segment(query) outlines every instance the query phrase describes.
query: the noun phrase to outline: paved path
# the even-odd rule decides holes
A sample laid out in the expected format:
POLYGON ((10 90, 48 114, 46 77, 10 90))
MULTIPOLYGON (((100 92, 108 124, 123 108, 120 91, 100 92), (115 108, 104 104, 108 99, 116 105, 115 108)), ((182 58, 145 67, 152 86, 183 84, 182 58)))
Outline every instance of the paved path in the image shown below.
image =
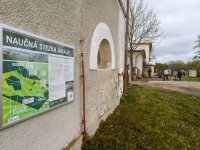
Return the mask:
POLYGON ((199 96, 200 98, 200 82, 188 82, 182 81, 184 82, 178 81, 133 81, 130 83, 140 85, 144 87, 148 87, 159 88, 167 89, 181 92, 192 95, 199 96))

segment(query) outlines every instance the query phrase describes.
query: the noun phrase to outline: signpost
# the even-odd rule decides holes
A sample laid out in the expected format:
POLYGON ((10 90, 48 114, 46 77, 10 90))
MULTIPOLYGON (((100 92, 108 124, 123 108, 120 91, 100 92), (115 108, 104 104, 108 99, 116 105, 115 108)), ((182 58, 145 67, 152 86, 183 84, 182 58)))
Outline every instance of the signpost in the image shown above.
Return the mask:
POLYGON ((1 116, 0 126, 1 128, 12 125, 19 122, 47 111, 67 103, 74 101, 74 89, 73 85, 74 81, 74 50, 72 47, 29 33, 3 25, 0 25, 0 74, 1 80, 0 85, 1 89, 0 98, 0 106, 1 116))

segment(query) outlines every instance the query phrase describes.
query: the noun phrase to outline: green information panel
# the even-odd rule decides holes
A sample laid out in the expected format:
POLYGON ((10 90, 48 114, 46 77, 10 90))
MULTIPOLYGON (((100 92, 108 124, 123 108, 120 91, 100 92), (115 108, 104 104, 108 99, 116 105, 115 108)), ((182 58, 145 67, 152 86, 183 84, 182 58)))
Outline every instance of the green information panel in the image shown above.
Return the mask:
POLYGON ((2 25, 0 27, 1 38, 0 47, 1 61, 0 65, 2 66, 0 73, 2 78, 1 83, 2 92, 1 93, 1 127, 8 126, 34 116, 43 112, 47 111, 64 104, 69 102, 74 101, 74 90, 73 86, 74 78, 74 49, 70 47, 60 43, 47 39, 22 31, 2 25))

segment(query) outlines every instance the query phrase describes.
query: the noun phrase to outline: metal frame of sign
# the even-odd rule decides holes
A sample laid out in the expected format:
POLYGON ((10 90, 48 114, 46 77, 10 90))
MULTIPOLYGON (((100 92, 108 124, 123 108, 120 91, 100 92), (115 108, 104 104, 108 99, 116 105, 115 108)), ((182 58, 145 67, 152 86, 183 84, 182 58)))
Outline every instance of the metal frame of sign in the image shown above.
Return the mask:
MULTIPOLYGON (((48 112, 52 110, 62 106, 70 103, 74 101, 75 99, 75 91, 74 86, 73 87, 73 91, 74 97, 73 95, 73 100, 69 102, 65 102, 56 106, 49 108, 48 109, 41 112, 36 113, 26 117, 5 125, 3 125, 3 98, 2 100, 3 94, 3 85, 2 81, 3 69, 3 29, 6 29, 15 32, 19 33, 28 37, 29 35, 29 37, 37 39, 59 45, 72 49, 73 53, 73 85, 74 85, 74 80, 75 72, 74 74, 75 66, 75 48, 72 46, 67 45, 50 39, 33 34, 16 28, 5 25, 0 23, 0 79, 1 77, 0 82, 0 130, 14 125, 18 123, 22 122, 31 118, 48 112)), ((47 54, 49 54, 48 52, 47 54)))

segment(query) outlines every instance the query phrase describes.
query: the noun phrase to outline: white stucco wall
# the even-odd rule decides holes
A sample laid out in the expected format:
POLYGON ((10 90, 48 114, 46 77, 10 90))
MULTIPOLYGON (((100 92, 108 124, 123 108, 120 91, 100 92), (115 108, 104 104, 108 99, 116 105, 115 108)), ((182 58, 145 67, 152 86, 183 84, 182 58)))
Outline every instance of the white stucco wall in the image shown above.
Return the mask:
POLYGON ((148 62, 150 61, 150 55, 149 44, 140 44, 137 48, 136 50, 145 50, 145 53, 146 57, 145 61, 148 62))
POLYGON ((85 68, 86 86, 86 119, 87 131, 89 135, 93 135, 96 131, 101 121, 106 119, 115 109, 119 104, 120 99, 118 83, 118 73, 123 70, 124 34, 125 36, 124 29, 125 26, 124 17, 120 11, 116 0, 92 0, 85 0, 85 6, 82 5, 82 1, 77 0, 69 1, 62 0, 49 2, 44 0, 26 1, 21 0, 17 1, 12 0, 10 1, 0 0, 0 22, 50 39, 75 47, 75 82, 74 86, 75 92, 75 101, 67 105, 62 106, 47 113, 40 115, 8 128, 0 131, 0 150, 59 150, 72 144, 77 143, 73 148, 76 150, 80 150, 81 143, 82 123, 82 101, 81 62, 80 52, 82 52, 80 44, 80 33, 83 29, 83 47, 85 68), (110 44, 112 52, 112 70, 90 70, 96 68, 97 48, 103 38, 106 38, 110 44), (81 8, 83 7, 83 27, 81 27, 81 16, 82 18, 81 8), (91 54, 89 53, 94 50, 95 53, 91 54), (90 44, 94 42, 94 46, 90 44), (93 34, 95 38, 93 40, 93 34), (118 57, 120 57, 118 62, 118 57))
MULTIPOLYGON (((119 14, 120 8, 118 4, 116 0, 102 0, 105 2, 99 1, 95 1, 87 0, 85 4, 90 4, 86 10, 88 15, 85 21, 84 32, 90 34, 94 35, 94 33, 99 23, 105 23, 109 29, 112 36, 114 46, 115 64, 115 69, 93 69, 90 67, 91 61, 89 61, 91 56, 92 51, 91 44, 87 45, 93 41, 92 37, 86 36, 85 42, 84 49, 88 49, 91 51, 84 57, 86 58, 88 57, 89 59, 85 59, 85 66, 89 68, 89 70, 86 70, 86 107, 88 108, 86 111, 86 116, 87 132, 89 136, 93 136, 98 128, 101 121, 106 119, 115 109, 118 106, 120 98, 118 84, 118 72, 119 64, 118 60, 119 52, 119 14)), ((102 38, 105 38, 107 33, 102 34, 102 38)))
MULTIPOLYGON (((62 0, 58 2, 50 2, 42 0, 30 1, 6 1, 0 0, 0 22, 39 35, 58 41, 65 44, 72 45, 75 49, 75 83, 74 87, 75 91, 75 101, 67 105, 62 106, 47 113, 40 115, 8 128, 0 131, 0 150, 41 150, 58 150, 69 144, 78 137, 80 137, 82 128, 82 101, 81 82, 80 53, 83 49, 80 49, 80 37, 81 25, 80 27, 82 2, 78 0, 70 1, 62 0)), ((106 38, 110 44, 112 52, 112 69, 118 69, 118 61, 114 58, 118 57, 118 44, 119 40, 118 33, 120 29, 119 25, 119 8, 117 2, 114 0, 96 0, 94 1, 86 0, 84 8, 84 37, 84 55, 86 79, 86 96, 87 102, 86 106, 87 120, 87 130, 90 135, 95 133, 101 120, 105 120, 110 113, 112 113, 119 103, 118 86, 118 70, 90 71, 90 52, 91 46, 92 36, 96 33, 95 29, 100 22, 100 30, 98 30, 99 38, 93 41, 98 40, 98 45, 102 38, 106 38)), ((81 138, 78 138, 79 142, 78 146, 74 149, 80 149, 81 138)), ((93 50, 97 53, 97 48, 93 50)), ((95 53, 94 57, 97 56, 95 53)))
POLYGON ((197 77, 197 70, 189 70, 189 77, 197 77))
MULTIPOLYGON (((80 65, 77 63, 78 57, 75 57, 75 76, 74 81, 75 97, 75 101, 71 103, 45 113, 0 131, 0 150, 61 150, 67 145, 75 139, 81 135, 82 130, 81 126, 82 118, 81 116, 82 112, 81 104, 80 73, 80 65)), ((55 1, 51 1, 51 2, 43 0, 28 1, 18 0, 19 1, 12 0, 8 1, 0 0, 0 23, 2 23, 28 32, 72 46, 75 48, 75 53, 80 52, 79 45, 79 35, 80 27, 79 22, 80 18, 81 2, 78 0, 69 1, 61 0, 59 2, 55 1)), ((80 143, 79 146, 80 149, 80 143)))
POLYGON ((137 67, 140 71, 140 75, 142 75, 143 67, 143 63, 144 59, 142 53, 143 52, 134 52, 133 55, 133 67, 137 67))
POLYGON ((97 69, 97 59, 99 47, 102 41, 105 39, 109 42, 110 47, 111 51, 111 69, 115 69, 115 58, 114 45, 113 40, 109 27, 104 23, 99 23, 95 29, 95 30, 92 37, 90 52, 90 69, 95 70, 97 69))
POLYGON ((152 77, 154 77, 154 72, 155 74, 154 70, 154 66, 151 66, 151 71, 152 69, 151 76, 152 77))
MULTIPOLYGON (((151 77, 154 77, 154 66, 148 66, 147 67, 147 71, 148 69, 148 67, 150 67, 152 72, 151 73, 151 77)), ((148 77, 148 72, 148 70, 146 76, 147 75, 148 77)))
POLYGON ((91 92, 87 93, 88 98, 86 99, 90 101, 88 102, 87 103, 88 108, 86 112, 87 120, 87 132, 89 135, 93 135, 96 131, 98 127, 101 120, 105 120, 107 117, 114 109, 118 104, 118 93, 117 88, 118 90, 117 84, 114 82, 117 82, 117 78, 116 73, 113 74, 112 72, 117 72, 113 70, 115 67, 115 54, 116 50, 114 50, 114 46, 112 36, 109 28, 107 24, 105 23, 99 23, 96 27, 93 34, 91 42, 90 55, 90 76, 95 77, 94 79, 93 77, 93 86, 92 84, 90 85, 94 87, 91 90, 91 92), (111 48, 111 52, 112 68, 108 69, 98 69, 97 66, 97 57, 100 44, 103 39, 107 39, 108 42, 111 48), (101 79, 97 77, 101 74, 103 78, 97 86, 94 85, 94 82, 98 83, 99 82, 94 80, 97 79, 101 79), (109 90, 113 89, 113 93, 109 90), (114 97, 111 96, 114 94, 114 97))
POLYGON ((125 49, 125 19, 123 14, 121 10, 119 12, 119 27, 118 31, 119 29, 118 33, 119 31, 118 40, 119 54, 118 58, 119 62, 119 71, 120 73, 124 71, 124 65, 125 49))
POLYGON ((118 33, 119 31, 118 38, 118 49, 119 47, 118 52, 119 50, 118 57, 118 64, 119 80, 119 94, 122 94, 123 92, 123 74, 122 74, 124 71, 124 65, 125 49, 125 20, 122 10, 120 10, 119 13, 119 24, 118 33))

